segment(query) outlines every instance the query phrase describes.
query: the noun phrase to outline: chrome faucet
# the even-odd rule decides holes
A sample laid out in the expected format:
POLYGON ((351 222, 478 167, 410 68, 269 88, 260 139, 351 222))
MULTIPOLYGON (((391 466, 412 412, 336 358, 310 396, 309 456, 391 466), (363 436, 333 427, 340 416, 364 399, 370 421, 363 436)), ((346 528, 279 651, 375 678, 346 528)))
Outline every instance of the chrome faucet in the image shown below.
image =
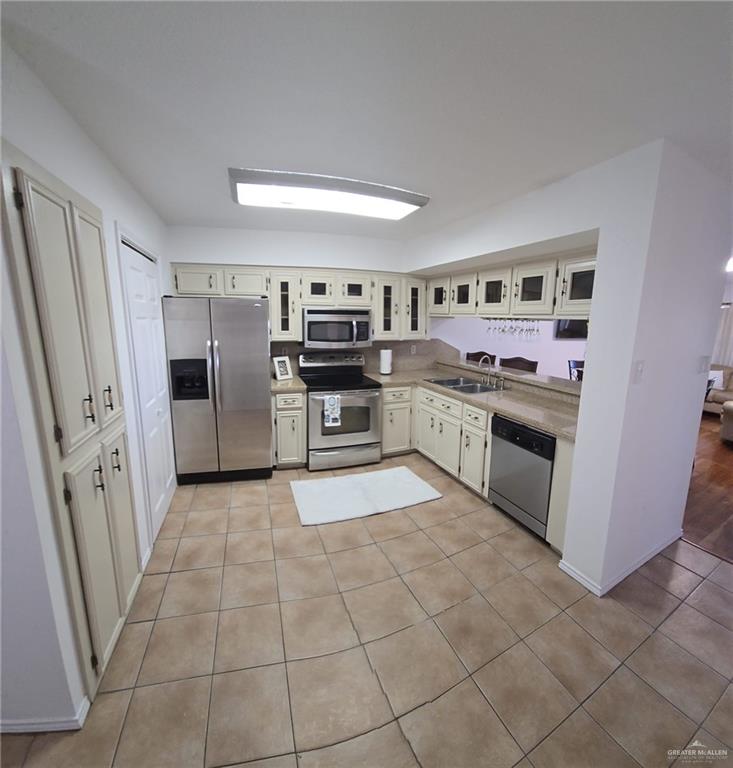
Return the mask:
POLYGON ((484 354, 481 358, 478 363, 478 368, 481 369, 484 360, 488 361, 488 367, 487 372, 484 378, 484 384, 490 384, 491 370, 491 358, 488 354, 484 354))

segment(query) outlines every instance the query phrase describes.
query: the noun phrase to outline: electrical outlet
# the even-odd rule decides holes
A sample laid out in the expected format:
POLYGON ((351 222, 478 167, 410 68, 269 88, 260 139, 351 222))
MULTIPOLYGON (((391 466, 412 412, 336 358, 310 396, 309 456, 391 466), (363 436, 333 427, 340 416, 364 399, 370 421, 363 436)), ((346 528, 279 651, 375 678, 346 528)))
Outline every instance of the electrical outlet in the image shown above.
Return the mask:
POLYGON ((287 349, 286 347, 282 347, 281 350, 281 356, 286 356, 287 354, 287 349))
POLYGON ((414 344, 410 346, 410 355, 416 355, 417 348, 414 344))

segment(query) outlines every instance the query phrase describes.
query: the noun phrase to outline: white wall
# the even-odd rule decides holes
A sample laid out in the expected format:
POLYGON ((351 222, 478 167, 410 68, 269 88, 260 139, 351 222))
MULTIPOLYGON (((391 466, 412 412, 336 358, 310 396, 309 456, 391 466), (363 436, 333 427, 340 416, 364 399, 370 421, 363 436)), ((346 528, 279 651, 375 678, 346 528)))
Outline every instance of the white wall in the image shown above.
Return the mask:
MULTIPOLYGON (((166 255, 169 262, 229 263, 236 264, 260 264, 277 266, 318 267, 396 271, 404 271, 404 245, 395 241, 382 239, 317 233, 173 226, 169 230, 169 236, 166 255)), ((165 291, 170 290, 170 274, 166 274, 165 291)))
POLYGON ((730 252, 730 239, 720 231, 728 223, 730 207, 724 187, 689 163, 689 171, 701 188, 677 180, 662 162, 673 164, 680 153, 659 140, 410 243, 409 268, 421 271, 445 262, 519 247, 531 243, 599 228, 597 272, 576 443, 563 566, 597 592, 603 592, 679 534, 685 495, 681 483, 668 483, 670 475, 689 480, 691 450, 695 447, 690 425, 699 412, 705 385, 705 375, 698 372, 700 356, 710 354, 722 286, 720 271, 730 252), (641 409, 628 419, 627 404, 637 399, 630 390, 635 359, 645 359, 645 388, 680 377, 686 382, 679 396, 660 386, 654 408, 641 409), (697 240, 682 236, 674 257, 665 263, 655 250, 667 231, 672 232, 687 224, 697 240), (656 433, 674 438, 664 451, 664 461, 637 446, 646 446, 656 433), (672 329, 694 324, 696 333, 682 333, 677 341, 664 322, 676 316, 672 329), (662 279, 668 290, 665 307, 660 305, 654 286, 662 279), (703 218, 708 229, 701 233, 697 218, 703 205, 712 207, 703 218), (672 414, 683 425, 671 435, 666 423, 672 414), (667 354, 652 354, 650 337, 658 340, 667 354), (687 201, 669 191, 677 183, 686 189, 687 201), (644 476, 644 494, 639 494, 638 482, 644 476), (637 466, 633 477, 628 470, 629 461, 637 466), (690 277, 691 264, 699 277, 690 277), (636 346, 645 337, 642 353, 636 346), (682 284, 691 280, 695 288, 682 284))
MULTIPOLYGON (((115 222, 119 222, 143 246, 153 253, 162 254, 166 235, 165 225, 18 56, 4 43, 2 51, 2 136, 28 156, 102 209, 123 393, 127 405, 132 405, 132 383, 115 238, 115 222)), ((83 703, 79 671, 67 655, 62 654, 65 674, 54 677, 45 668, 52 658, 51 653, 37 658, 38 649, 23 633, 27 618, 3 613, 3 665, 25 671, 25 688, 36 693, 35 702, 51 720, 75 719, 83 703), (69 707, 62 707, 64 678, 69 707)), ((66 616, 56 616, 56 642, 65 649, 68 644, 67 632, 71 622, 63 595, 63 575, 58 557, 54 557, 53 521, 42 473, 37 461, 28 461, 28 456, 41 455, 35 433, 28 421, 28 428, 9 434, 3 448, 20 460, 26 456, 26 471, 33 489, 38 531, 25 530, 29 537, 25 544, 30 553, 39 546, 44 553, 46 589, 52 596, 53 610, 66 611, 66 616)), ((3 339, 11 362, 10 373, 15 400, 6 400, 9 391, 3 390, 3 412, 33 414, 18 334, 11 306, 6 299, 3 308, 3 339)), ((142 553, 146 556, 150 547, 144 513, 141 455, 135 422, 128 407, 127 422, 131 448, 131 471, 142 553)), ((21 689, 4 687, 2 722, 32 720, 39 715, 38 710, 24 709, 30 704, 21 689)), ((12 484, 7 488, 3 485, 3 519, 14 527, 13 516, 25 514, 28 498, 21 484, 12 484)), ((44 610, 41 601, 24 604, 12 600, 11 593, 24 583, 22 573, 4 573, 2 600, 8 607, 40 614, 44 610)))
POLYGON ((497 358, 519 356, 538 361, 537 373, 569 379, 568 360, 585 360, 586 340, 554 339, 554 320, 539 321, 536 326, 539 331, 539 335, 525 336, 498 333, 494 330, 498 322, 475 317, 435 318, 430 318, 429 333, 430 338, 440 339, 459 349, 462 354, 482 350, 497 355, 497 358))

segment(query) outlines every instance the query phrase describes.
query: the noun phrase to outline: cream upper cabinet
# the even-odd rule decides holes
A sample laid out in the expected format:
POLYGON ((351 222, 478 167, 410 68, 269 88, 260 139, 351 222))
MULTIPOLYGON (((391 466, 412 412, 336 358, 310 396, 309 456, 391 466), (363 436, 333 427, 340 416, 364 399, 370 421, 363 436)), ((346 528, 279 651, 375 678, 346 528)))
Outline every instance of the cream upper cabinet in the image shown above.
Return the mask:
POLYGON ((396 340, 400 338, 401 332, 400 322, 402 305, 401 300, 402 280, 398 277, 379 277, 375 281, 372 310, 372 328, 374 340, 396 340))
POLYGON ((477 277, 476 273, 465 275, 451 276, 450 311, 451 315, 467 314, 476 315, 476 291, 477 277))
POLYGON ((361 306, 370 307, 372 299, 371 290, 372 280, 371 275, 364 273, 344 273, 336 275, 336 286, 334 303, 340 306, 361 306))
POLYGON ((403 301, 404 311, 402 315, 402 339, 413 339, 426 338, 426 305, 425 296, 426 286, 424 280, 405 278, 403 282, 403 301))
POLYGON ((117 372, 117 367, 105 264, 105 250, 102 223, 86 213, 72 206, 73 218, 85 312, 90 343, 92 365, 95 383, 94 402, 97 418, 102 426, 122 414, 122 401, 117 372))
POLYGON ((508 315, 510 310, 512 279, 512 268, 503 268, 480 272, 478 276, 477 313, 483 317, 504 317, 508 315))
POLYGON ((128 468, 129 460, 125 432, 121 433, 102 442, 102 464, 106 480, 105 491, 108 495, 111 536, 116 563, 118 595, 123 614, 127 613, 132 601, 139 571, 139 565, 134 517, 132 513, 133 508, 128 468))
POLYGON ((485 459, 485 448, 487 440, 487 435, 485 430, 470 425, 464 422, 461 444, 460 479, 467 485, 481 494, 484 481, 485 459))
POLYGON ((554 260, 537 264, 521 265, 513 268, 512 284, 511 313, 516 316, 533 315, 553 315, 554 305, 557 264, 554 260))
POLYGON ((23 213, 37 309, 42 330, 46 362, 52 393, 58 438, 63 455, 70 453, 100 428, 96 411, 103 406, 98 401, 92 372, 91 353, 84 316, 74 243, 71 205, 64 199, 18 170, 18 179, 22 189, 24 202, 23 213))
POLYGON ((302 317, 300 293, 300 273, 274 270, 270 274, 270 301, 271 323, 271 337, 273 341, 302 341, 302 317))
POLYGON ((576 258, 572 259, 561 260, 559 264, 559 274, 557 288, 557 300, 555 310, 555 314, 583 317, 589 315, 594 284, 596 262, 595 258, 576 258))
POLYGON ((110 521, 110 512, 107 496, 107 476, 100 453, 95 453, 65 473, 65 483, 70 496, 69 503, 81 572, 93 647, 96 653, 99 667, 104 668, 113 648, 122 619, 115 568, 115 559, 110 521))
POLYGON ((434 316, 447 315, 450 313, 450 277, 442 277, 429 280, 427 286, 427 309, 428 315, 434 316))
POLYGON ((335 276, 331 273, 302 272, 302 301, 305 306, 316 305, 333 306, 336 302, 334 295, 335 281, 335 276))
POLYGON ((175 268, 174 279, 176 289, 179 294, 206 295, 220 295, 223 291, 223 273, 221 269, 213 268, 202 265, 180 265, 175 268))
POLYGON ((382 454, 387 454, 406 451, 411 448, 411 406, 409 401, 403 402, 385 403, 383 410, 382 429, 382 454))
POLYGON ((224 270, 224 292, 226 295, 241 296, 265 296, 269 295, 269 285, 270 277, 268 271, 261 268, 229 268, 224 270))

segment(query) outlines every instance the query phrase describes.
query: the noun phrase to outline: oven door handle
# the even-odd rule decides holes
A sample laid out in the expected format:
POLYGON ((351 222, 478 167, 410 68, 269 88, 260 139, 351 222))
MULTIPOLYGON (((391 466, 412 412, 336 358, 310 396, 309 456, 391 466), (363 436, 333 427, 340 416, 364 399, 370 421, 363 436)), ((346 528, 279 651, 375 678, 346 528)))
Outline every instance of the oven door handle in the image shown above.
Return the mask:
POLYGON ((357 338, 357 321, 354 319, 352 319, 352 342, 355 346, 356 344, 358 339, 357 338))
POLYGON ((375 389, 371 390, 345 391, 321 394, 309 394, 309 400, 324 400, 332 395, 337 394, 342 397, 347 396, 352 396, 362 398, 371 398, 378 397, 382 394, 380 389, 375 389))

